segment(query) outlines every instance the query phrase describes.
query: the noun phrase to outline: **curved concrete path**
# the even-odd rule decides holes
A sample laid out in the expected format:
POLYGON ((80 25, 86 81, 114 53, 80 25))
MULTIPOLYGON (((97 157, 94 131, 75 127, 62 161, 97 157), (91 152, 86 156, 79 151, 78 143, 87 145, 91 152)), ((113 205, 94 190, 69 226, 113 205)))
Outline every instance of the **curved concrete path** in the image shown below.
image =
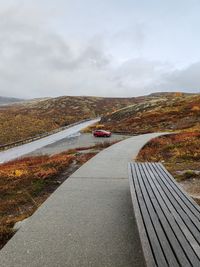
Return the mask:
POLYGON ((144 135, 132 137, 116 144, 104 150, 85 164, 60 186, 27 221, 21 228, 0 252, 0 267, 46 267, 91 267, 123 267, 136 266, 140 267, 144 266, 143 257, 136 225, 133 211, 128 181, 127 163, 133 159, 144 144, 150 139, 160 134, 146 134, 144 135))

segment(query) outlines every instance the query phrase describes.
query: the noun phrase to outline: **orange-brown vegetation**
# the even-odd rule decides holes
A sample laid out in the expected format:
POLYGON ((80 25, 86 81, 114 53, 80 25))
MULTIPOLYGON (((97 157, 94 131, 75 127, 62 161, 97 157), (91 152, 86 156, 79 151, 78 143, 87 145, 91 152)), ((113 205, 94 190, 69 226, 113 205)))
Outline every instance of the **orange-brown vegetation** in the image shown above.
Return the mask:
POLYGON ((110 112, 112 112, 135 102, 135 98, 112 98, 90 97, 74 97, 62 96, 64 97, 53 98, 35 101, 25 102, 9 106, 0 106, 0 145, 1 145, 36 136, 36 135, 48 132, 53 130, 87 118, 92 118, 110 112))
POLYGON ((113 98, 91 97, 72 97, 66 96, 55 98, 43 99, 0 107, 0 145, 1 145, 36 136, 84 119, 98 116, 102 116, 102 122, 99 123, 106 129, 118 132, 123 132, 135 134, 157 131, 184 129, 192 127, 199 123, 200 111, 200 95, 189 95, 181 93, 156 93, 148 96, 132 98, 113 98))
POLYGON ((185 160, 190 161, 200 162, 200 132, 182 132, 184 133, 172 134, 163 136, 153 139, 148 143, 144 147, 140 152, 137 158, 144 161, 159 161, 172 162, 173 164, 178 163, 185 162, 185 160))
POLYGON ((139 134, 151 132, 164 131, 169 131, 186 130, 195 128, 200 129, 200 95, 179 95, 172 94, 165 97, 154 99, 146 99, 146 101, 124 108, 107 116, 103 117, 101 123, 105 125, 106 129, 117 132, 125 132, 135 134, 139 134))
POLYGON ((63 169, 68 167, 76 157, 72 154, 67 154, 63 153, 52 157, 45 156, 28 158, 14 161, 0 165, 0 248, 12 233, 12 228, 15 222, 23 219, 31 215, 36 208, 40 205, 43 200, 42 195, 47 196, 48 194, 45 189, 47 187, 51 187, 56 181, 55 176, 59 174, 63 169))
MULTIPOLYGON (((140 161, 161 161, 165 166, 179 182, 183 183, 186 190, 189 188, 188 192, 197 199, 200 197, 200 131, 196 132, 183 132, 176 134, 169 135, 163 136, 153 139, 145 145, 138 155, 137 160, 140 161)), ((196 201, 200 204, 200 200, 196 201)))

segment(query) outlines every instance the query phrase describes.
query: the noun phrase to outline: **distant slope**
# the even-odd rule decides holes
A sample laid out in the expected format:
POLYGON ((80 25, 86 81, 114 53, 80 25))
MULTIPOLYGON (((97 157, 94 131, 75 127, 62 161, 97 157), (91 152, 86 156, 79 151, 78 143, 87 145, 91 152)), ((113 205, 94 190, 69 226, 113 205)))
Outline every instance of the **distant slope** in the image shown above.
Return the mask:
POLYGON ((146 96, 142 96, 133 98, 103 98, 103 97, 65 96, 54 98, 35 99, 8 106, 0 106, 0 145, 31 137, 88 118, 93 118, 99 116, 103 117, 100 124, 104 124, 106 128, 113 131, 130 133, 134 134, 138 134, 157 131, 163 131, 187 129, 193 127, 200 128, 200 95, 176 93, 157 93, 146 96))
POLYGON ((6 105, 19 102, 23 101, 23 99, 8 97, 4 97, 0 96, 0 105, 6 105))
POLYGON ((33 101, 29 101, 9 106, 0 106, 0 144, 3 144, 31 137, 41 133, 43 133, 87 118, 91 118, 104 115, 109 112, 113 112, 124 107, 135 103, 135 98, 113 98, 91 97, 78 97, 65 96, 61 97, 44 99, 34 99, 33 101))
POLYGON ((105 125, 105 128, 115 131, 129 132, 130 133, 137 134, 160 131, 179 130, 184 130, 195 127, 200 129, 200 95, 176 94, 154 94, 142 100, 138 103, 117 111, 104 117, 100 123, 105 125))

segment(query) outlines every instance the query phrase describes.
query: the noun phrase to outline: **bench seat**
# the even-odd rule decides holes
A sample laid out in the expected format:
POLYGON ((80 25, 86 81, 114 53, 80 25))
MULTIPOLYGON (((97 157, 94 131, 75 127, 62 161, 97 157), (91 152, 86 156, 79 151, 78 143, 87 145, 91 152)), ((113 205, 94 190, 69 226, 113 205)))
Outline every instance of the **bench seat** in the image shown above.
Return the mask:
POLYGON ((200 266, 200 208, 181 188, 161 163, 129 163, 129 179, 132 198, 134 211, 136 219, 144 255, 147 267, 156 266, 162 267, 169 266, 192 266, 196 267, 200 266))

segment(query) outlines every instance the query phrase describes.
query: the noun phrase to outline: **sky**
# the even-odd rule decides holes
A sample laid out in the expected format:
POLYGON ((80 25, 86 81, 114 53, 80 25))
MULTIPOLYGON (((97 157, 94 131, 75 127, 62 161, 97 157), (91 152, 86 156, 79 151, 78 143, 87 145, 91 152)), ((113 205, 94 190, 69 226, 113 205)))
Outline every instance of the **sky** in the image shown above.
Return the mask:
POLYGON ((114 97, 129 97, 148 94, 153 92, 166 91, 200 92, 200 0, 194 0, 114 0, 0 0, 0 96, 27 98, 67 95, 86 95, 114 97))

